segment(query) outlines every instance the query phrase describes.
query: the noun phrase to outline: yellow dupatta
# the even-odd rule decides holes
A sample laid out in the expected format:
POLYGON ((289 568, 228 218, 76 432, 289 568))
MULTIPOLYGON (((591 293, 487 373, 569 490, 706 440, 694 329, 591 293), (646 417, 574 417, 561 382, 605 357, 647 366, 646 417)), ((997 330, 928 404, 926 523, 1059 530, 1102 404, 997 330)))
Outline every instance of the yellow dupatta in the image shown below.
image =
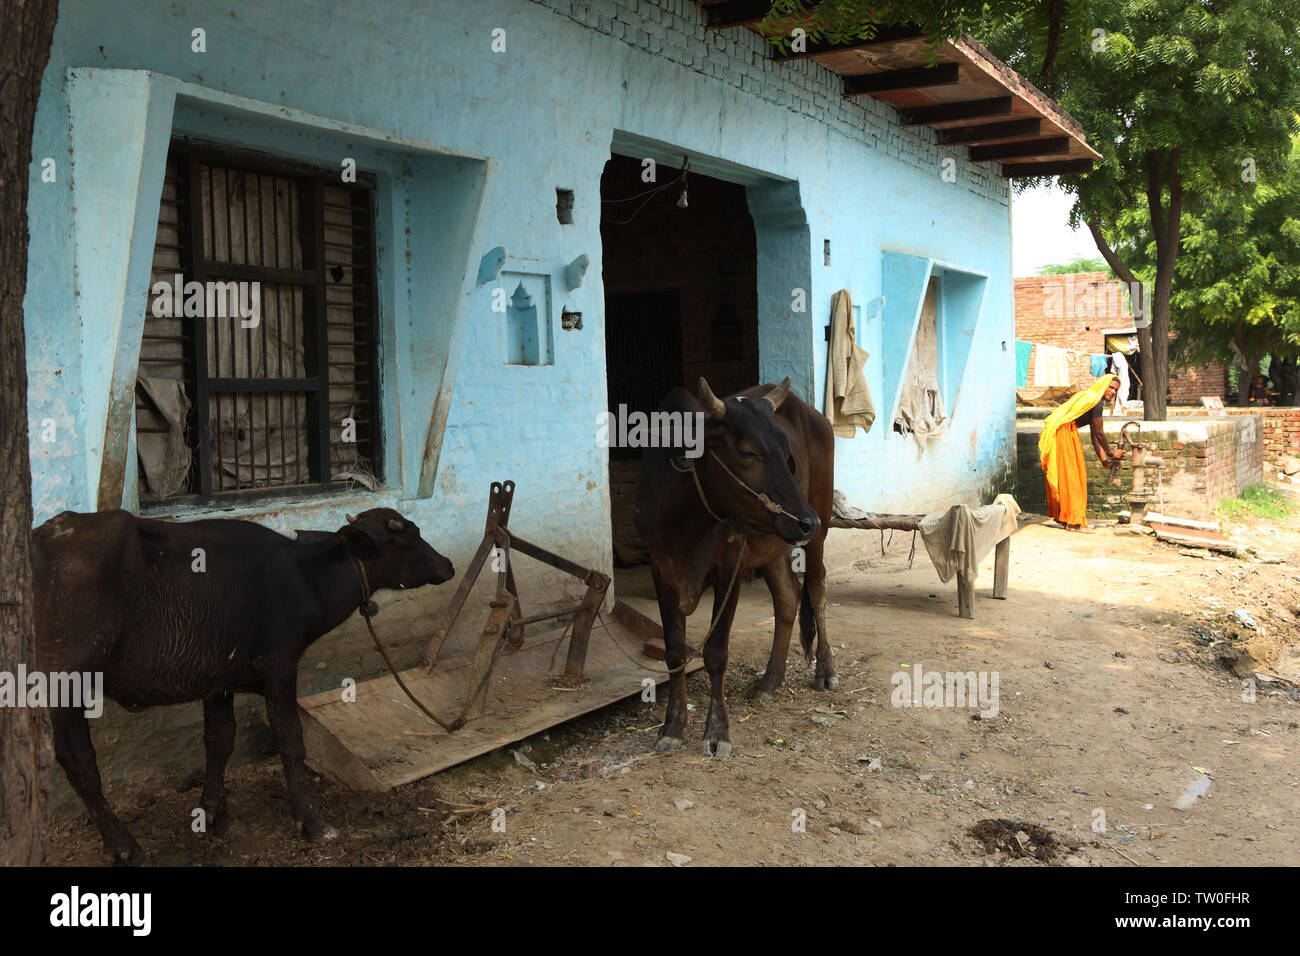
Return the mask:
POLYGON ((1072 421, 1085 411, 1101 401, 1110 382, 1117 377, 1112 374, 1105 374, 1086 389, 1072 396, 1048 416, 1044 423, 1038 443, 1042 467, 1049 485, 1054 489, 1059 487, 1059 479, 1056 466, 1056 433, 1063 423, 1072 421))

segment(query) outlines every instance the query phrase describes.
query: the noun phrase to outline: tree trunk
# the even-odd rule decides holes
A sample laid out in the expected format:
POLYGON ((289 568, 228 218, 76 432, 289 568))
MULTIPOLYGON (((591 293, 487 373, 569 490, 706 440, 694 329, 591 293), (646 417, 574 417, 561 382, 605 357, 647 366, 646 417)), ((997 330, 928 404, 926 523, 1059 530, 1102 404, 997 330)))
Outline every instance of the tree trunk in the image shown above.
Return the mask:
MULTIPOLYGON (((35 661, 30 542, 32 515, 27 402, 27 370, 23 320, 28 244, 27 207, 33 128, 41 81, 48 60, 57 12, 57 0, 0 0, 0 91, 0 272, 0 668, 16 671, 16 664, 35 661)), ((0 712, 0 866, 41 864, 45 853, 46 771, 52 761, 48 713, 43 709, 1 707, 0 712)), ((46 188, 68 188, 64 179, 46 188)))
POLYGON ((1147 375, 1143 396, 1144 404, 1144 419, 1148 421, 1163 421, 1166 417, 1169 377, 1168 351, 1170 327, 1170 304, 1180 237, 1182 207, 1185 196, 1182 186, 1179 166, 1181 151, 1174 147, 1165 156, 1155 151, 1148 152, 1144 159, 1148 177, 1146 197, 1157 252, 1155 281, 1150 306, 1150 327, 1139 331, 1140 343, 1149 360, 1144 365, 1147 375), (1164 193, 1168 191, 1168 207, 1164 202, 1164 193))
POLYGON ((1150 327, 1138 329, 1140 347, 1146 358, 1143 367, 1145 374, 1143 397, 1143 416, 1146 421, 1165 421, 1169 386, 1169 364, 1168 353, 1170 322, 1170 281, 1161 282, 1162 278, 1158 274, 1150 305, 1150 327))
POLYGON ((1237 406, 1245 408, 1249 406, 1255 377, 1258 373, 1260 364, 1258 359, 1247 358, 1248 368, 1240 373, 1237 406))

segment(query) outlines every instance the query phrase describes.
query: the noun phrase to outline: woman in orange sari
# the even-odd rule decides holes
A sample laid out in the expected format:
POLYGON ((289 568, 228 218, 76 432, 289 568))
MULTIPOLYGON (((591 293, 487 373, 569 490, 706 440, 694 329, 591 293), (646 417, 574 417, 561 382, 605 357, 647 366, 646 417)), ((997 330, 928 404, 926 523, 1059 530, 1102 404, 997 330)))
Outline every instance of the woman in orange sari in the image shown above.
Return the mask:
POLYGON ((1107 441, 1102 424, 1103 409, 1113 399, 1118 388, 1118 378, 1113 375, 1104 375, 1088 388, 1072 396, 1046 418, 1039 441, 1041 463, 1045 476, 1049 516, 1069 531, 1080 531, 1086 528, 1087 486, 1084 456, 1078 428, 1089 427, 1092 445, 1103 466, 1108 466, 1122 457, 1122 450, 1112 450, 1107 441))

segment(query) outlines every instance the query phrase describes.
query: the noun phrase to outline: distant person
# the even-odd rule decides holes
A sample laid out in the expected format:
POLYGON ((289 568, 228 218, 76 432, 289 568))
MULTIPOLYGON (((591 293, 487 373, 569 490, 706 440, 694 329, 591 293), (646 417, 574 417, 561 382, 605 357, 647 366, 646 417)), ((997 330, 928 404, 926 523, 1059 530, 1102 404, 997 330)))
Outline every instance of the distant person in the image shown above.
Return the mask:
POLYGON ((1123 458, 1123 450, 1112 450, 1105 436, 1102 417, 1105 406, 1114 400, 1119 386, 1116 376, 1108 374, 1101 377, 1088 388, 1070 397, 1045 420, 1039 441, 1041 463, 1045 476, 1049 516, 1067 530, 1078 532, 1087 527, 1086 515, 1087 497, 1086 465, 1078 428, 1089 427, 1092 446, 1104 467, 1123 458))
POLYGON ((1271 404, 1271 399, 1263 373, 1257 372, 1252 382, 1251 389, 1249 395, 1249 402, 1257 405, 1266 406, 1271 404))

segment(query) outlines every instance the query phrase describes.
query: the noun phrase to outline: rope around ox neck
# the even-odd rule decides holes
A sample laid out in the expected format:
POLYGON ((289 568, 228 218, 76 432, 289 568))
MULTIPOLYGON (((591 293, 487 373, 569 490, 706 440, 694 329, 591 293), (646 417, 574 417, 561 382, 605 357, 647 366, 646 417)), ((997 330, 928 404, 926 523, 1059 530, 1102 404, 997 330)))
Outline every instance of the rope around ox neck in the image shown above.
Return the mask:
POLYGON ((412 693, 403 680, 383 647, 372 623, 372 619, 378 612, 378 607, 372 599, 364 564, 353 556, 349 555, 358 571, 361 584, 361 601, 358 609, 366 624, 375 646, 400 688, 422 713, 449 734, 453 732, 454 728, 445 723, 434 714, 412 693))
MULTIPOLYGON (((762 504, 769 513, 779 514, 797 522, 798 518, 790 513, 764 493, 758 491, 750 486, 730 469, 714 451, 710 449, 709 454, 728 476, 762 504)), ((698 471, 693 462, 684 459, 672 458, 669 462, 676 471, 690 473, 694 481, 701 504, 710 515, 721 524, 726 524, 725 520, 716 514, 710 506, 700 480, 698 471)))

